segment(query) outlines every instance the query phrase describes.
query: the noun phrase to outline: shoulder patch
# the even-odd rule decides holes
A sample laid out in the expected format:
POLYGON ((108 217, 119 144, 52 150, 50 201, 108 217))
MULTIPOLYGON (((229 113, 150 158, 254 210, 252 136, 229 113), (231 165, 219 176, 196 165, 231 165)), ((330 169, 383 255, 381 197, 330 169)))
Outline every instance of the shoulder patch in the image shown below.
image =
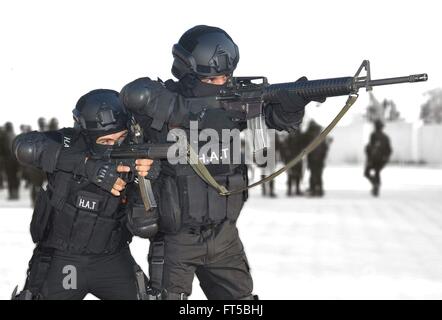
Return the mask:
POLYGON ((77 135, 78 131, 73 128, 64 128, 60 130, 60 132, 62 135, 62 140, 63 148, 70 148, 72 144, 72 143, 75 139, 73 138, 77 135))

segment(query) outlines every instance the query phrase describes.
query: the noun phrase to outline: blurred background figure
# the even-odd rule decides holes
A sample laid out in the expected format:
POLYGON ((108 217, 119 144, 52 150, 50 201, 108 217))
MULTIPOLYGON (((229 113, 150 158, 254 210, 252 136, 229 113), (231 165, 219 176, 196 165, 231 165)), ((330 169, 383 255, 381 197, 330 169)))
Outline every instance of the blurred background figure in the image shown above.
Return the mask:
POLYGON ((383 132, 384 123, 380 120, 376 120, 374 123, 375 131, 371 134, 369 142, 365 149, 366 157, 366 164, 364 173, 365 177, 369 180, 372 185, 372 192, 373 196, 378 196, 381 183, 381 179, 380 174, 381 171, 389 161, 392 151, 389 137, 383 132))
POLYGON ((47 130, 48 129, 50 131, 55 131, 59 129, 59 123, 57 119, 55 118, 51 118, 49 122, 47 130))
MULTIPOLYGON (((19 175, 22 180, 24 180, 25 184, 25 188, 29 188, 31 184, 29 172, 29 168, 24 166, 20 166, 20 171, 21 175, 19 175)), ((32 129, 30 125, 27 125, 24 124, 20 125, 20 133, 27 133, 32 131, 32 129)))
POLYGON ((22 133, 26 133, 32 131, 32 127, 29 125, 22 124, 21 126, 20 124, 20 132, 22 133))
MULTIPOLYGON (((295 133, 289 133, 281 144, 280 154, 282 162, 286 165, 298 155, 307 145, 306 140, 305 134, 300 131, 295 133)), ((295 184, 295 195, 303 195, 300 186, 303 176, 303 160, 287 171, 287 196, 292 196, 292 188, 295 184)))
MULTIPOLYGON (((35 206, 35 202, 38 194, 38 192, 46 180, 46 176, 43 171, 35 167, 28 166, 23 170, 26 170, 29 179, 31 190, 30 197, 31 195, 32 206, 35 206)), ((48 125, 44 117, 40 117, 37 122, 40 132, 50 130, 58 130, 58 120, 53 117, 50 121, 48 125)))
POLYGON ((4 142, 5 141, 4 136, 5 135, 4 128, 0 126, 0 190, 4 189, 5 187, 5 159, 3 153, 3 147, 2 145, 4 142))
MULTIPOLYGON (((328 138, 319 145, 307 156, 307 162, 309 171, 310 169, 309 191, 309 195, 315 197, 320 197, 324 196, 323 181, 322 177, 325 166, 325 162, 331 140, 332 139, 328 138)), ((306 142, 309 143, 319 135, 322 131, 322 127, 313 120, 311 120, 305 134, 306 138, 306 142)))
POLYGON ((45 118, 44 117, 40 117, 37 121, 39 130, 40 132, 47 131, 47 122, 45 118))
POLYGON ((14 156, 11 149, 12 143, 15 137, 14 129, 12 123, 8 122, 4 126, 4 132, 1 136, 0 147, 0 154, 3 160, 6 176, 8 187, 8 200, 18 200, 19 196, 19 165, 14 156))

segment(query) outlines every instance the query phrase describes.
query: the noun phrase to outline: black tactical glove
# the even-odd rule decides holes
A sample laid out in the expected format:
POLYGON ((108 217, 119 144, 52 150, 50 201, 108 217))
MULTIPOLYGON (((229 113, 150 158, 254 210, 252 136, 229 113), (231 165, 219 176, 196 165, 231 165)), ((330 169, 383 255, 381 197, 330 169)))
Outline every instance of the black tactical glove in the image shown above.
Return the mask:
MULTIPOLYGON (((298 130, 304 116, 305 106, 311 101, 293 92, 281 91, 277 91, 277 103, 269 103, 264 107, 264 111, 266 118, 266 122, 269 127, 279 130, 284 130, 291 132, 298 130)), ((300 82, 309 80, 305 77, 301 77, 295 82, 300 82)), ((324 102, 326 98, 318 98, 313 101, 324 102)))
POLYGON ((107 162, 99 160, 88 159, 84 166, 84 172, 87 179, 91 182, 95 184, 104 190, 111 192, 115 183, 119 177, 119 173, 117 171, 117 165, 107 162))
MULTIPOLYGON (((298 112, 303 111, 305 107, 310 101, 295 93, 283 90, 279 90, 276 95, 278 101, 282 108, 283 112, 290 113, 294 113, 298 112)), ((309 80, 305 76, 300 78, 295 82, 301 82, 309 80)))
MULTIPOLYGON (((310 101, 314 101, 322 103, 326 101, 326 97, 320 97, 312 99, 313 100, 306 99, 299 95, 295 93, 287 91, 282 90, 277 92, 277 98, 285 112, 296 112, 304 109, 304 108, 310 101)), ((307 77, 303 76, 303 77, 299 78, 296 82, 308 81, 307 77)))

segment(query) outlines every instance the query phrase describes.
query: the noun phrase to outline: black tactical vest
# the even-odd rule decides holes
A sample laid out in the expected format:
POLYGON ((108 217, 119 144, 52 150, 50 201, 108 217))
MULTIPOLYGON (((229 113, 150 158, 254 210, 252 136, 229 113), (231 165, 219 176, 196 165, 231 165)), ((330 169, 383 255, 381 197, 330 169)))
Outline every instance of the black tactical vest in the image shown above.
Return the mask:
MULTIPOLYGON (((80 254, 91 254, 112 253, 127 245, 131 241, 131 236, 125 225, 126 221, 125 206, 121 202, 121 197, 116 197, 91 183, 84 178, 75 176, 71 173, 58 171, 48 176, 47 190, 42 190, 37 201, 31 226, 31 232, 34 242, 40 243, 44 246, 80 254)), ((81 135, 69 130, 60 130, 61 139, 64 143, 64 148, 82 148, 85 144, 81 135)))
MULTIPOLYGON (((228 219, 232 221, 236 221, 247 198, 247 192, 228 196, 222 196, 214 189, 203 181, 188 164, 181 164, 173 165, 163 160, 161 174, 154 186, 159 197, 160 221, 160 230, 167 233, 175 233, 183 228, 216 224, 228 219)), ((230 164, 210 164, 210 161, 206 161, 207 168, 218 182, 230 189, 237 189, 247 186, 247 169, 246 165, 230 164)), ((214 102, 213 98, 181 98, 177 102, 186 106, 180 106, 180 110, 188 110, 188 121, 192 120, 197 121, 202 118, 207 110, 213 108, 220 110, 219 106, 212 105, 214 102)), ((162 131, 149 130, 149 136, 153 142, 165 142, 167 134, 173 123, 169 123, 169 128, 163 127, 162 131)), ((242 123, 228 120, 224 116, 223 121, 231 121, 227 123, 220 123, 219 128, 236 128, 241 130, 242 123)), ((209 154, 201 155, 200 160, 214 158, 222 156, 223 149, 227 146, 220 144, 218 155, 209 154)), ((190 141, 190 126, 180 122, 180 128, 185 130, 190 141)), ((165 85, 172 91, 177 89, 169 81, 165 85)), ((142 127, 150 127, 145 122, 142 127)), ((208 127, 201 127, 198 129, 205 129, 208 127)))

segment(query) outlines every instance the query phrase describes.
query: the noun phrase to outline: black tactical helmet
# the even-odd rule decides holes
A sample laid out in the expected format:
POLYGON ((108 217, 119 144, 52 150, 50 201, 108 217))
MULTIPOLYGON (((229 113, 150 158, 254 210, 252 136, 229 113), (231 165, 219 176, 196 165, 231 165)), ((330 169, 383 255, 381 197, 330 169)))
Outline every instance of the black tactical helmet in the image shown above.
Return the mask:
POLYGON ((97 137, 125 130, 127 129, 128 117, 127 113, 119 98, 119 94, 117 91, 105 89, 97 89, 99 90, 94 90, 84 95, 79 99, 73 112, 74 119, 78 128, 79 128, 90 136, 97 137))
POLYGON ((230 36, 223 30, 219 28, 203 25, 198 25, 185 32, 181 37, 178 43, 173 46, 172 52, 174 59, 172 69, 172 73, 176 78, 180 79, 187 74, 194 74, 200 77, 208 77, 221 75, 225 74, 228 75, 232 74, 236 67, 239 60, 239 49, 230 36))

